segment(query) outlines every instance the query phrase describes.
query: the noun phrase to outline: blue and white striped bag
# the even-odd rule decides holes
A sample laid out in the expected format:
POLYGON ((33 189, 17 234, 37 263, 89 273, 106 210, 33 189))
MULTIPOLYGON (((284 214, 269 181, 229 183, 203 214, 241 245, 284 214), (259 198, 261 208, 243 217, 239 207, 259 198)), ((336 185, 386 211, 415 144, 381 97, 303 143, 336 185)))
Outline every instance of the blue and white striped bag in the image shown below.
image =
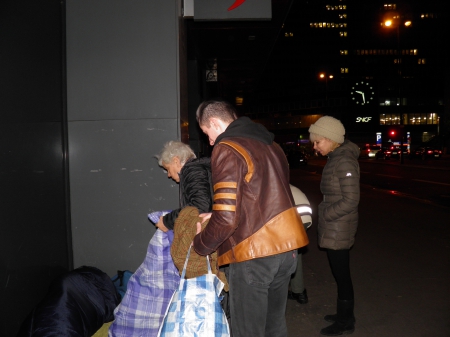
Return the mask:
POLYGON ((159 331, 158 337, 229 337, 230 333, 227 318, 221 306, 219 296, 224 286, 223 282, 214 274, 212 273, 208 256, 206 257, 208 268, 208 273, 201 276, 189 279, 185 279, 186 268, 190 253, 191 248, 189 248, 182 273, 178 290, 176 290, 172 298, 159 331))

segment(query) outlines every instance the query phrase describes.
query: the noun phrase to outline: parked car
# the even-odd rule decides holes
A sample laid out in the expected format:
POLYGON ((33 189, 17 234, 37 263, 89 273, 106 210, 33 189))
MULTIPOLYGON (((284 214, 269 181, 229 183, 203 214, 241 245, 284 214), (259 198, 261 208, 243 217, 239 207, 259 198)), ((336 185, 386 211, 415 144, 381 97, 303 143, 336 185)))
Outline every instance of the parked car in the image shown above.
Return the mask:
POLYGON ((413 158, 419 158, 423 160, 431 158, 438 159, 442 156, 442 151, 433 147, 429 147, 421 146, 417 148, 411 154, 412 159, 413 158))
POLYGON ((389 160, 391 157, 391 151, 390 147, 382 147, 377 153, 376 152, 375 159, 380 159, 389 160))
POLYGON ((381 147, 382 146, 376 145, 366 145, 360 152, 360 158, 375 158, 378 151, 380 151, 381 147))
MULTIPOLYGON (((391 146, 390 148, 391 154, 391 158, 395 158, 397 159, 401 157, 402 153, 399 145, 395 145, 397 146, 391 146)), ((407 144, 403 144, 403 154, 405 157, 409 155, 409 152, 407 144)))

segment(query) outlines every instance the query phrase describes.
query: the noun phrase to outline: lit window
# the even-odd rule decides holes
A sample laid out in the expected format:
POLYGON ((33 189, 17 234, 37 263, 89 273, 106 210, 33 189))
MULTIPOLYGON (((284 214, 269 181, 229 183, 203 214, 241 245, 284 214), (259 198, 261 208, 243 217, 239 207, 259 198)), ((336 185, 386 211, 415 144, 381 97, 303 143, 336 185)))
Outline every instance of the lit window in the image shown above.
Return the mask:
POLYGON ((340 72, 343 73, 348 73, 348 68, 340 68, 340 72))
POLYGON ((340 50, 340 55, 348 55, 348 50, 340 50))
POLYGON ((384 4, 384 9, 387 10, 395 10, 396 8, 396 4, 384 4))
POLYGON ((347 32, 346 31, 343 31, 339 32, 340 37, 347 37, 347 32))
POLYGON ((418 64, 426 64, 426 59, 424 58, 419 58, 418 60, 418 64))

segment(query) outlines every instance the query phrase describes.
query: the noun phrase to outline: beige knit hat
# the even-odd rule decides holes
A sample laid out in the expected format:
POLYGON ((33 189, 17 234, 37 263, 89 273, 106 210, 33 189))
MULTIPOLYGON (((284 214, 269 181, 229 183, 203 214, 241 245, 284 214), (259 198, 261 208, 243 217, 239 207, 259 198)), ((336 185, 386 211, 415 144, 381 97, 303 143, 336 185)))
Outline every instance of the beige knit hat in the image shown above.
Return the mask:
POLYGON ((319 118, 316 122, 310 126, 309 131, 311 133, 317 134, 324 137, 341 144, 344 142, 345 129, 342 123, 337 119, 333 117, 329 116, 324 116, 319 118))

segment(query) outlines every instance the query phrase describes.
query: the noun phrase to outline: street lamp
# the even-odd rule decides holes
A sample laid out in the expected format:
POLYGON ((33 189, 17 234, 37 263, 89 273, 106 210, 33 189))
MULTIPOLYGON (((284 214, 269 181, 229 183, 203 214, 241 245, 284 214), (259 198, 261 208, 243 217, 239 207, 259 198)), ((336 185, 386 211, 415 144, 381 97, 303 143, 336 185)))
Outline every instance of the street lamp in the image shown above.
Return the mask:
MULTIPOLYGON (((397 60, 396 58, 398 77, 397 76, 398 86, 398 97, 397 106, 402 105, 401 90, 402 73, 401 62, 400 33, 400 27, 411 27, 412 22, 403 18, 397 13, 389 13, 385 19, 381 24, 381 26, 390 29, 396 29, 397 39, 397 60)), ((400 163, 403 164, 404 162, 403 146, 404 132, 404 119, 403 112, 399 106, 400 124, 400 151, 401 157, 400 163)))
POLYGON ((328 89, 328 79, 330 79, 330 80, 334 78, 334 75, 325 73, 326 72, 321 72, 320 74, 319 72, 319 77, 322 81, 324 78, 325 82, 325 92, 326 104, 328 107, 328 93, 327 95, 328 89))

